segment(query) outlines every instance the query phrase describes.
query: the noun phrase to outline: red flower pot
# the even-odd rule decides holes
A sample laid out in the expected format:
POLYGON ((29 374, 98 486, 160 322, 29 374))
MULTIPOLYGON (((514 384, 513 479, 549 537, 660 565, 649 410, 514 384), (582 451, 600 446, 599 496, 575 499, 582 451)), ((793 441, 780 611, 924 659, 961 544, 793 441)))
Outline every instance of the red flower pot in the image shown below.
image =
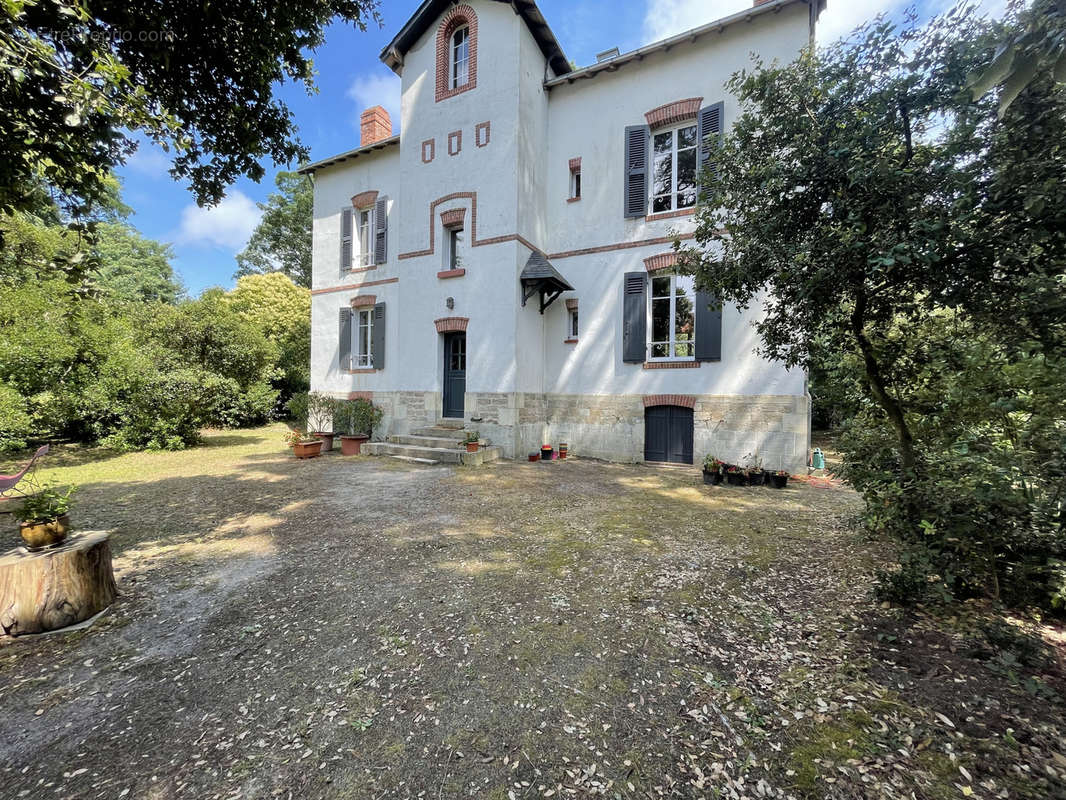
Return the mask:
POLYGON ((313 441, 301 441, 293 445, 294 454, 296 458, 301 459, 313 458, 320 455, 323 444, 321 440, 313 441))
POLYGON ((333 449, 334 434, 331 432, 312 432, 312 436, 322 441, 322 452, 327 452, 333 449))
POLYGON ((361 455, 361 447, 362 443, 368 440, 370 436, 364 435, 341 435, 341 453, 346 456, 361 455))

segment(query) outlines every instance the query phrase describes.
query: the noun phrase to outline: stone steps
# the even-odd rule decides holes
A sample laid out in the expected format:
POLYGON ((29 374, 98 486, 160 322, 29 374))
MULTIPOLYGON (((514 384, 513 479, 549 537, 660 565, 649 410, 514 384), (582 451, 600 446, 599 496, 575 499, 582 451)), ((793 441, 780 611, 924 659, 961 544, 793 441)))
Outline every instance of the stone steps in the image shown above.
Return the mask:
POLYGON ((415 463, 430 466, 440 465, 439 460, 401 455, 391 455, 390 458, 410 463, 415 463))
POLYGON ((405 435, 392 435, 387 437, 386 441, 392 443, 414 445, 425 447, 438 448, 456 448, 465 446, 460 438, 414 434, 409 434, 405 435))
POLYGON ((412 431, 411 435, 444 439, 448 439, 460 442, 466 437, 466 431, 461 428, 439 426, 418 427, 412 431))
POLYGON ((469 453, 463 448, 428 447, 415 444, 406 444, 387 441, 385 442, 368 442, 363 444, 362 451, 369 455, 402 456, 460 465, 475 466, 497 460, 500 456, 500 449, 496 447, 483 448, 474 453, 469 453))

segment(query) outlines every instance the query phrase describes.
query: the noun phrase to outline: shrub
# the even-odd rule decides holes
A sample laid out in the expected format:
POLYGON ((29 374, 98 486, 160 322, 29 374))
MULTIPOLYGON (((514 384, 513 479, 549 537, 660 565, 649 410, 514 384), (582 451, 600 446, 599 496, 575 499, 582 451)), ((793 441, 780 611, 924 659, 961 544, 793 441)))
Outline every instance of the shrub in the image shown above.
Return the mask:
POLYGON ((380 423, 384 413, 381 408, 362 398, 350 400, 337 401, 336 424, 342 434, 353 435, 361 434, 371 436, 374 427, 380 423))
POLYGON ((19 450, 25 448, 32 432, 32 420, 26 408, 26 401, 14 388, 4 385, 0 385, 0 452, 19 450))

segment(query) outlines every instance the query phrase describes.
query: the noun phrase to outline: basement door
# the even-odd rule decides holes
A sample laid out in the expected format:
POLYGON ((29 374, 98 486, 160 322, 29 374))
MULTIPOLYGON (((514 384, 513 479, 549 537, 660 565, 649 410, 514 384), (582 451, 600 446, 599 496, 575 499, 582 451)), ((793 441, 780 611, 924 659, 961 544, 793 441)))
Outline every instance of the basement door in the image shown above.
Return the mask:
POLYGON ((693 410, 685 407, 664 405, 645 408, 645 461, 691 464, 693 460, 693 410))
POLYGON ((466 380, 466 332, 455 332, 444 335, 443 405, 442 412, 443 417, 463 419, 464 415, 464 400, 466 380))

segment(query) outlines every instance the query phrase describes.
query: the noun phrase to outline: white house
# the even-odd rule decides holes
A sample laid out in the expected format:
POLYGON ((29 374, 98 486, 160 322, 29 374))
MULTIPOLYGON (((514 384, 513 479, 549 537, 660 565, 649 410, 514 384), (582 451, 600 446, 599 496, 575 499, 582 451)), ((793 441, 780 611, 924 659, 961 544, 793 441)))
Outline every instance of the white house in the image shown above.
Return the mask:
POLYGON ((710 298, 694 291, 691 279, 674 273, 673 238, 692 238, 697 166, 738 109, 722 84, 757 53, 765 61, 791 61, 810 41, 824 0, 757 0, 752 8, 632 52, 607 51, 591 66, 573 69, 534 2, 530 0, 425 0, 380 56, 402 79, 402 126, 398 136, 380 106, 363 112, 360 147, 306 166, 314 180, 311 388, 341 397, 366 396, 385 410, 377 451, 398 454, 433 442, 410 435, 449 418, 481 432, 507 457, 521 457, 545 443, 567 442, 574 454, 623 461, 699 462, 708 452, 736 462, 756 453, 766 467, 803 468, 809 445, 809 401, 804 373, 758 357, 752 321, 760 310, 714 309, 710 298))

